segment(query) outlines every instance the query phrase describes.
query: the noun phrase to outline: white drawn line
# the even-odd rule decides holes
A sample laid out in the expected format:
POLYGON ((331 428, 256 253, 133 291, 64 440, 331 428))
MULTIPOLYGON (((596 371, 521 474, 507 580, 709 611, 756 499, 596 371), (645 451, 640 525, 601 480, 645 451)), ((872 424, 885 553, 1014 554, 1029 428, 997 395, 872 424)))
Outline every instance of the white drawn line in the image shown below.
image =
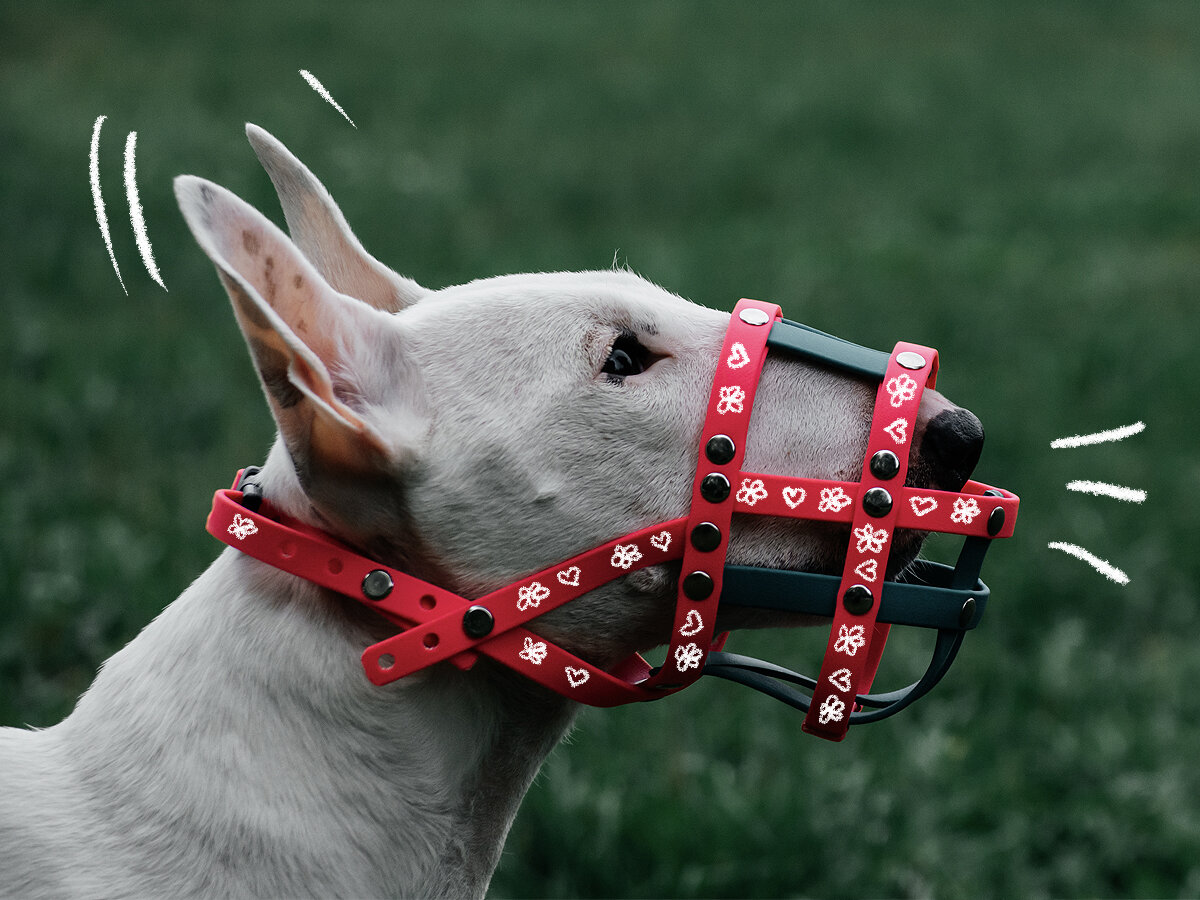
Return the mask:
POLYGON ((130 220, 135 236, 136 244, 145 267, 153 280, 166 291, 167 290, 156 265, 147 232, 136 183, 135 156, 137 132, 130 132, 127 137, 124 158, 124 176, 127 198, 130 209, 130 220))
POLYGON ((1062 542, 1050 542, 1047 546, 1051 549, 1059 550, 1090 564, 1101 574, 1117 584, 1124 585, 1129 584, 1129 578, 1124 572, 1092 554, 1083 548, 1073 544, 1062 542))
POLYGON ((110 231, 100 184, 98 152, 101 127, 107 116, 101 115, 95 120, 89 154, 89 169, 91 190, 97 221, 113 267, 124 292, 128 297, 128 291, 124 284, 113 248, 110 231))
POLYGON ((1101 443, 1118 441, 1139 433, 1145 429, 1145 423, 1140 421, 1133 424, 1093 434, 1080 435, 1056 439, 1051 442, 1051 449, 1071 449, 1101 443))
POLYGON ((1123 501, 1137 503, 1143 503, 1147 496, 1146 491, 1107 483, 1081 480, 1068 482, 1066 486, 1068 490, 1088 493, 1098 496, 1104 496, 1123 501))
POLYGON ((335 108, 353 127, 358 128, 353 121, 333 98, 327 90, 322 84, 312 73, 307 70, 302 69, 298 72, 318 94, 335 108))

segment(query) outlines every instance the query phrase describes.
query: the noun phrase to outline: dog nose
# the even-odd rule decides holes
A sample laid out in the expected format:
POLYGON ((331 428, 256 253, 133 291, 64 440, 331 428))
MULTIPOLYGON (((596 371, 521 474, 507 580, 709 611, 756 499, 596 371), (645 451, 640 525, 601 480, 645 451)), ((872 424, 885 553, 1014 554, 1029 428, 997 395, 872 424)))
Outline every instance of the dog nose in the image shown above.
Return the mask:
POLYGON ((984 430, 978 418, 968 410, 959 407, 941 411, 927 423, 921 446, 921 454, 931 468, 938 486, 944 490, 959 491, 967 481, 979 460, 984 440, 984 430))

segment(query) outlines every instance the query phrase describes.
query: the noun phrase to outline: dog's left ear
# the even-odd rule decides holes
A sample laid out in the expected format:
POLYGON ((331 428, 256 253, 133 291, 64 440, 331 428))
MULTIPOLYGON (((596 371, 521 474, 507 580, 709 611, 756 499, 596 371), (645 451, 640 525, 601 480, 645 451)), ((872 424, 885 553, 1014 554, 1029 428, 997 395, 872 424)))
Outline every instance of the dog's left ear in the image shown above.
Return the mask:
POLYGON ((246 134, 254 150, 275 186, 293 241, 335 290, 386 311, 395 312, 411 305, 430 293, 416 282, 393 271, 368 253, 353 233, 340 209, 328 191, 312 172, 279 141, 265 130, 247 123, 246 134))
POLYGON ((403 358, 403 331, 396 317, 333 290, 281 230, 250 205, 223 188, 190 175, 176 178, 175 189, 182 212, 197 241, 217 267, 254 360, 279 429, 302 484, 312 496, 330 485, 397 471, 409 461, 421 433, 418 376, 403 358))

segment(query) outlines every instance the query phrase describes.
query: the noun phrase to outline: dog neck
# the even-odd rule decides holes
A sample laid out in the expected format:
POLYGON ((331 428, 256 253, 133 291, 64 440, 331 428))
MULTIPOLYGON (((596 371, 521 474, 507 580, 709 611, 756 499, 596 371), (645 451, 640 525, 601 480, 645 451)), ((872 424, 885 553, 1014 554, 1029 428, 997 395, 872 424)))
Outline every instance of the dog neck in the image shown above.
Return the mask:
POLYGON ((93 846, 123 872, 132 893, 180 895, 193 892, 229 894, 483 896, 517 808, 540 764, 569 728, 576 706, 482 660, 470 673, 443 665, 381 690, 365 682, 358 659, 363 647, 378 636, 379 623, 357 605, 227 549, 214 565, 136 639, 108 662, 73 714, 57 729, 90 804, 93 846))

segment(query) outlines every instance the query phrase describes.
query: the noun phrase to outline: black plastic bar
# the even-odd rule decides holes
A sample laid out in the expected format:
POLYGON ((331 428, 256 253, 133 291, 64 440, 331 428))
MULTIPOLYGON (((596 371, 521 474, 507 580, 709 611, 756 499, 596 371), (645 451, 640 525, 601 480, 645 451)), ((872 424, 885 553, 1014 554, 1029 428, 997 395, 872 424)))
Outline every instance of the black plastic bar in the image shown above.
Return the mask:
POLYGON ((877 381, 883 380, 890 358, 890 353, 861 346, 802 324, 782 318, 772 326, 767 343, 769 347, 783 349, 820 362, 844 368, 877 381))
MULTIPOLYGON (((918 559, 911 565, 907 582, 883 582, 878 622, 941 629, 969 630, 979 625, 991 590, 976 577, 984 548, 974 544, 962 571, 941 563, 918 559), (974 588, 949 587, 954 581, 967 580, 973 567, 974 588), (964 608, 970 599, 975 603, 964 620, 964 608)), ((721 601, 722 605, 774 609, 802 614, 833 617, 841 577, 794 571, 741 566, 725 566, 721 601)))

